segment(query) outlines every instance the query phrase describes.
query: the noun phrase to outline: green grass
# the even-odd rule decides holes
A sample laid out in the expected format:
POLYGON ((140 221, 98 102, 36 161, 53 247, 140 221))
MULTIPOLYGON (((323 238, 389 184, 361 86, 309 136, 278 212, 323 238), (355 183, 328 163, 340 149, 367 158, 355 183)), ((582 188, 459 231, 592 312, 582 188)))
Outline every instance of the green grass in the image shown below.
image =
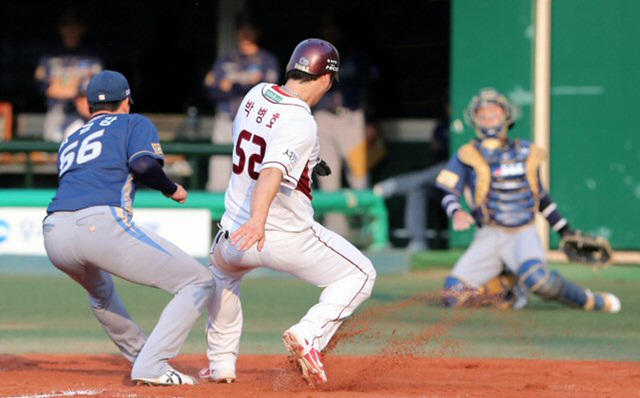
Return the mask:
MULTIPOLYGON (((344 327, 344 331, 368 329, 357 337, 340 342, 336 351, 343 354, 412 353, 434 356, 553 358, 606 359, 640 361, 640 272, 640 268, 619 266, 603 270, 597 275, 582 266, 553 266, 572 281, 587 287, 614 292, 622 300, 623 308, 620 314, 592 313, 571 309, 535 298, 525 310, 462 309, 448 310, 441 308, 431 299, 440 287, 448 269, 432 268, 425 271, 379 277, 373 296, 344 327)), ((118 352, 94 319, 84 290, 65 276, 15 276, 3 275, 0 280, 0 353, 114 353, 118 352)), ((244 280, 242 290, 245 323, 241 345, 241 353, 285 353, 280 340, 281 332, 297 321, 318 298, 320 290, 290 278, 258 278, 244 280)), ((170 296, 162 291, 118 281, 118 288, 131 314, 147 332, 151 330, 170 296)), ((181 352, 201 353, 205 352, 204 319, 200 319, 181 352)))

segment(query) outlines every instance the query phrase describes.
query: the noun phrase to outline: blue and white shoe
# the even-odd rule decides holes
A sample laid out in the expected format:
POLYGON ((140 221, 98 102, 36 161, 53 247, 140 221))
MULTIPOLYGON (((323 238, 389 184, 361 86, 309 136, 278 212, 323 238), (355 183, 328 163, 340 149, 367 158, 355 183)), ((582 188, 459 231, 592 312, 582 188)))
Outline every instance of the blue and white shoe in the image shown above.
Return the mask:
POLYGON ((197 380, 190 376, 177 371, 174 369, 170 369, 159 377, 155 378, 142 378, 132 379, 133 382, 138 385, 164 386, 179 385, 197 385, 197 380))
POLYGON ((587 305, 585 305, 585 309, 595 311, 601 311, 611 313, 618 313, 621 309, 621 303, 618 297, 610 293, 606 292, 592 292, 587 289, 586 291, 588 299, 587 305))

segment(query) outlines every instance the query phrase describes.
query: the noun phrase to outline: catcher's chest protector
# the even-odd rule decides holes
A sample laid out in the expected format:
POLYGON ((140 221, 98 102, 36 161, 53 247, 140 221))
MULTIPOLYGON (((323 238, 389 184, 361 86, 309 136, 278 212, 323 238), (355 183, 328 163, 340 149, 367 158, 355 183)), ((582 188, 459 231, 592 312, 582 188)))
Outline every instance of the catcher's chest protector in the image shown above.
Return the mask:
POLYGON ((540 184, 538 176, 538 169, 544 157, 543 151, 527 141, 514 140, 497 149, 487 149, 477 142, 470 143, 462 147, 458 153, 460 160, 473 169, 473 177, 470 182, 474 200, 474 213, 479 214, 484 224, 494 225, 511 228, 524 226, 533 222, 538 205, 538 198, 540 191, 540 184))

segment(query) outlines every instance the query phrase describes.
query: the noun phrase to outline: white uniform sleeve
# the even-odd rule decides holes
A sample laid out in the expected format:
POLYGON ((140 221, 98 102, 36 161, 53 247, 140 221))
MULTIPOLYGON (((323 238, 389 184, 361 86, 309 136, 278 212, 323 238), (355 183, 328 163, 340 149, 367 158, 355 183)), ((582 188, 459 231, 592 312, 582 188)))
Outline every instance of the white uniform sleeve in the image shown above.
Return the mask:
POLYGON ((315 123, 312 119, 296 119, 287 121, 287 125, 282 125, 272 134, 268 143, 264 159, 262 163, 261 170, 268 168, 277 168, 281 170, 283 174, 282 186, 292 189, 295 189, 302 174, 308 166, 309 160, 317 140, 317 127, 315 123))

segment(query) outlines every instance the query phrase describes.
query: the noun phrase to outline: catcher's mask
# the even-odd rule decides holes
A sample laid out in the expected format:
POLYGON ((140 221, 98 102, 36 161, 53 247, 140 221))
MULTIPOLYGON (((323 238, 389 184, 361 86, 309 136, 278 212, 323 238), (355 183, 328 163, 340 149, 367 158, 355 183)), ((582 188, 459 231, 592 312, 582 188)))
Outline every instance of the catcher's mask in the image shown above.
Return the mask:
POLYGON ((513 126, 518 115, 517 108, 503 95, 493 88, 482 88, 479 93, 472 98, 467 107, 464 114, 466 123, 471 127, 475 129, 477 137, 482 140, 488 138, 505 138, 509 129, 513 126))

